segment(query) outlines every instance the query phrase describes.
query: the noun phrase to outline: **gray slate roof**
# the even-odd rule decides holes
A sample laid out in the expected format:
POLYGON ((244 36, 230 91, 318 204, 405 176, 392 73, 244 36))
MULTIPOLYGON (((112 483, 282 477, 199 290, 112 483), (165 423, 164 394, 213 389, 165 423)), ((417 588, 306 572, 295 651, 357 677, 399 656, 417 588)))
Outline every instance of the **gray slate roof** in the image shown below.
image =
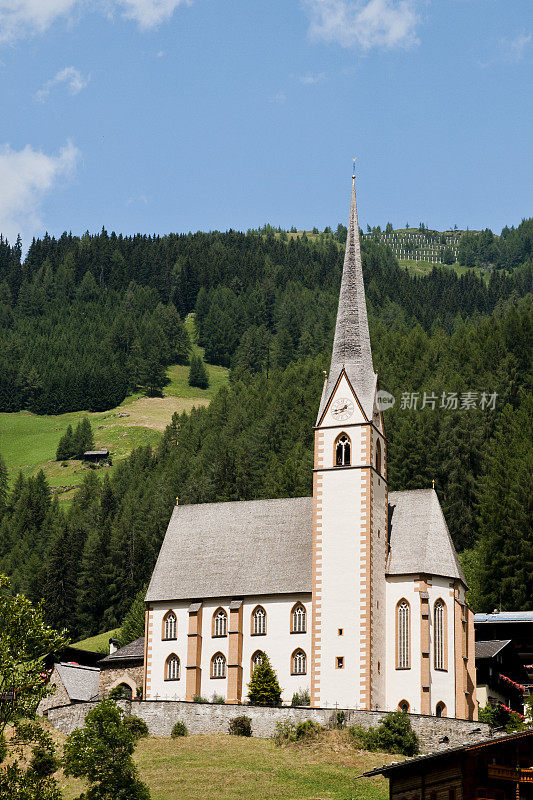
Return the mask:
POLYGON ((212 597, 231 597, 254 594, 279 594, 311 591, 311 561, 312 497, 306 497, 175 506, 147 592, 146 601, 190 599, 212 597))
MULTIPOLYGON (((178 506, 174 509, 146 596, 147 602, 274 594, 311 593, 312 587, 312 497, 202 504, 178 506)), ((392 574, 426 573, 464 580, 436 494, 433 489, 390 493, 389 502, 392 511, 391 554, 388 572, 392 574)), ((117 652, 103 661, 117 657, 117 652)))
POLYGON ((100 671, 97 667, 92 667, 63 663, 57 663, 55 667, 68 694, 71 701, 89 701, 93 698, 98 695, 100 671))
POLYGON ((478 660, 491 658, 498 654, 501 650, 511 642, 509 638, 508 640, 503 640, 475 641, 475 659, 478 660))
POLYGON ((318 425, 326 405, 334 389, 343 367, 367 418, 372 420, 374 398, 377 378, 373 368, 362 268, 355 188, 355 181, 353 181, 347 238, 330 371, 323 391, 317 421, 318 425))
POLYGON ((103 658, 98 662, 105 667, 115 666, 119 663, 126 661, 144 661, 144 648, 145 638, 144 636, 137 639, 103 658))
POLYGON ((466 584, 465 578, 458 560, 436 492, 432 489, 420 489, 393 493, 389 495, 390 552, 387 569, 388 574, 408 574, 420 572, 460 579, 466 584))

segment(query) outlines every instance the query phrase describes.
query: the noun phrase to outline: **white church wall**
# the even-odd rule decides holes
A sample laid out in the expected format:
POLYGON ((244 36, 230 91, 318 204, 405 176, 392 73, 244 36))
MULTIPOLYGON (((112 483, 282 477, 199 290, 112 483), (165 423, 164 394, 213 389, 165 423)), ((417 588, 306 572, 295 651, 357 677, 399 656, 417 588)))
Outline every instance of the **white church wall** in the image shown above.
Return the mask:
POLYGON ((447 716, 455 716, 455 671, 454 648, 454 616, 453 595, 450 597, 450 578, 433 576, 431 581, 432 585, 428 586, 430 617, 430 685, 431 713, 435 714, 437 702, 445 702, 447 716), (447 613, 447 667, 445 671, 435 669, 434 664, 434 608, 435 602, 441 598, 446 605, 447 613))
MULTIPOLYGON (((360 704, 360 662, 361 636, 367 632, 361 624, 362 609, 359 590, 361 563, 361 524, 365 522, 371 509, 361 502, 362 471, 355 469, 326 470, 322 474, 322 491, 320 511, 322 525, 321 578, 320 684, 320 706, 337 704, 357 708, 360 704), (336 669, 336 660, 342 656, 344 665, 342 669, 336 669)), ((333 465, 333 440, 343 428, 338 428, 334 431, 324 430, 325 456, 330 450, 329 465, 325 457, 324 466, 333 465)), ((360 453, 360 439, 361 427, 349 428, 354 453, 360 453)))
POLYGON ((251 657, 258 650, 265 652, 277 674, 282 691, 282 701, 290 703, 294 692, 310 689, 311 639, 310 635, 311 625, 311 594, 296 594, 245 598, 243 605, 243 702, 246 698, 251 674, 251 657), (267 631, 265 635, 251 635, 251 614, 258 604, 264 607, 267 615, 267 631), (306 633, 291 633, 291 612, 296 602, 301 602, 306 608, 306 633), (305 675, 291 675, 291 654, 299 647, 306 653, 307 670, 305 675))
POLYGON ((151 657, 148 666, 150 670, 150 687, 147 693, 147 699, 184 700, 186 695, 186 675, 188 632, 188 610, 190 603, 186 601, 177 601, 173 604, 163 603, 153 603, 151 611, 152 629, 151 657), (177 638, 173 640, 166 640, 162 639, 164 615, 170 610, 174 611, 177 618, 177 638), (180 660, 180 679, 176 681, 165 681, 165 666, 166 660, 172 653, 176 654, 180 660))
POLYGON ((387 661, 386 706, 388 710, 396 710, 401 700, 407 700, 411 713, 421 713, 421 667, 420 600, 419 593, 415 591, 414 576, 389 576, 386 581, 387 613, 386 636, 387 661), (396 669, 396 606, 401 599, 406 599, 411 608, 410 663, 410 669, 396 669))
POLYGON ((201 660, 201 696, 209 700, 216 694, 226 698, 227 694, 227 667, 225 678, 211 678, 211 660, 216 653, 221 652, 228 663, 228 653, 229 639, 228 635, 219 637, 213 636, 213 615, 220 606, 226 612, 228 620, 227 628, 229 631, 229 608, 230 598, 211 598, 204 600, 202 610, 202 637, 201 660))
MULTIPOLYGON (((387 684, 386 705, 388 710, 396 710, 400 700, 408 700, 412 713, 421 713, 421 621, 419 592, 415 590, 415 576, 387 576, 387 684), (411 605, 411 667, 407 670, 396 670, 396 606, 403 597, 411 605)), ((430 713, 435 714, 437 702, 445 703, 447 716, 455 716, 455 685, 453 599, 450 595, 450 579, 433 575, 428 586, 430 617, 430 713), (434 603, 440 598, 446 603, 447 613, 447 670, 435 670, 434 665, 434 603)))
MULTIPOLYGON (((387 530, 387 488, 385 480, 372 470, 373 502, 372 545, 373 588, 372 601, 372 707, 381 709, 385 708, 386 698, 386 638, 384 634, 386 627, 386 606, 387 602, 385 577, 387 530)), ((385 451, 383 439, 381 437, 382 459, 385 451)), ((377 435, 374 431, 373 438, 376 442, 377 435)), ((375 455, 373 459, 375 464, 375 455)))

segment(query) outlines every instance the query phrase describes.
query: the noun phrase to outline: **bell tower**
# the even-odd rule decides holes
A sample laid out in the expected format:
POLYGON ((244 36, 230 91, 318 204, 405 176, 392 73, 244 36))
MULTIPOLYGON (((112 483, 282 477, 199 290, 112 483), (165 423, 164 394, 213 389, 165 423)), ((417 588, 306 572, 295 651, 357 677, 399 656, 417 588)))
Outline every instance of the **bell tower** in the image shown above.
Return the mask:
POLYGON ((365 709, 385 708, 385 572, 387 529, 387 501, 386 442, 381 411, 377 407, 377 377, 373 368, 364 289, 356 202, 355 177, 353 173, 347 239, 330 371, 325 380, 315 431, 313 490, 313 563, 311 689, 311 704, 316 707, 334 705, 365 709))

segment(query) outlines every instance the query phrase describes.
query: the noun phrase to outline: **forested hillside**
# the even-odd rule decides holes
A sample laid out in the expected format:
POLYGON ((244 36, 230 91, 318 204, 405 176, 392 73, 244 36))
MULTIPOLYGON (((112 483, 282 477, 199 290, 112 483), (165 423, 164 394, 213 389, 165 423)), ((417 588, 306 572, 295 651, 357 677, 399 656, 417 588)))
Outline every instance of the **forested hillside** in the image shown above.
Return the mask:
MULTIPOLYGON (((50 621, 83 636, 116 626, 150 574, 176 497, 183 503, 298 495, 311 493, 312 431, 331 344, 343 254, 333 235, 310 243, 305 236, 287 242, 274 235, 225 233, 123 238, 103 232, 97 236, 46 238, 33 244, 21 268, 19 248, 0 247, 1 342, 0 347, 0 398, 17 397, 11 409, 51 410, 71 407, 72 398, 59 388, 55 376, 68 373, 73 386, 81 369, 94 377, 78 386, 75 402, 90 408, 109 401, 85 388, 109 382, 121 393, 141 384, 151 388, 146 370, 188 356, 181 318, 194 310, 198 334, 209 362, 232 366, 230 389, 222 389, 209 406, 174 419, 156 450, 138 449, 101 483, 92 471, 66 514, 53 501, 43 476, 18 479, 10 491, 0 469, 0 570, 13 575, 14 585, 36 599, 44 597, 50 621)), ((425 277, 412 277, 400 269, 386 246, 366 241, 363 256, 374 361, 382 387, 396 396, 396 406, 386 413, 391 490, 430 486, 434 479, 457 547, 462 550, 473 585, 472 600, 476 608, 532 608, 531 470, 531 404, 531 252, 513 272, 493 271, 488 283, 470 273, 459 278, 452 270, 437 268, 425 277)))

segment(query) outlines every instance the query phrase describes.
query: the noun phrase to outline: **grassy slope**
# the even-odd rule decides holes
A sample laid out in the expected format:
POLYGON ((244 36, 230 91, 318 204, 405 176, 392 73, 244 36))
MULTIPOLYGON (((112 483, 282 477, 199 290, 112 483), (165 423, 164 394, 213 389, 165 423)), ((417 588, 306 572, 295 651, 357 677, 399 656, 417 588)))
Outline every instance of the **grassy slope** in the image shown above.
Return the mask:
MULTIPOLYGON (((354 780, 358 775, 374 767, 402 757, 360 751, 348 742, 346 733, 331 732, 318 744, 279 747, 269 740, 213 735, 198 735, 180 739, 152 738, 140 740, 135 757, 142 778, 149 786, 152 800, 248 800, 255 798, 262 800, 344 800, 385 800, 388 796, 387 780, 380 778, 354 780)), ((73 800, 84 787, 80 781, 62 779, 61 783, 65 800, 73 800)))
POLYGON ((115 638, 120 629, 117 628, 94 636, 72 644, 72 646, 88 651, 107 654, 109 651, 109 638, 115 638))
MULTIPOLYGON (((42 467, 50 485, 58 494, 62 502, 71 499, 73 489, 81 483, 88 467, 77 461, 71 461, 64 467, 54 459, 58 442, 69 424, 75 426, 84 416, 88 416, 93 427, 96 447, 107 447, 111 452, 114 464, 127 457, 135 447, 156 443, 174 412, 190 411, 192 407, 208 403, 210 399, 228 380, 228 370, 222 367, 206 365, 210 380, 210 387, 203 390, 188 386, 188 366, 175 365, 168 369, 169 384, 165 388, 163 398, 150 398, 137 394, 129 397, 117 408, 95 413, 75 412, 55 416, 47 415, 40 416, 24 411, 13 413, 0 413, 0 451, 8 467, 9 475, 12 481, 20 469, 26 475, 34 474, 42 467)), ((194 338, 194 322, 191 315, 186 322, 190 336, 194 338)), ((194 344, 194 351, 203 356, 203 350, 194 344)), ((99 474, 110 468, 101 467, 99 474)))

